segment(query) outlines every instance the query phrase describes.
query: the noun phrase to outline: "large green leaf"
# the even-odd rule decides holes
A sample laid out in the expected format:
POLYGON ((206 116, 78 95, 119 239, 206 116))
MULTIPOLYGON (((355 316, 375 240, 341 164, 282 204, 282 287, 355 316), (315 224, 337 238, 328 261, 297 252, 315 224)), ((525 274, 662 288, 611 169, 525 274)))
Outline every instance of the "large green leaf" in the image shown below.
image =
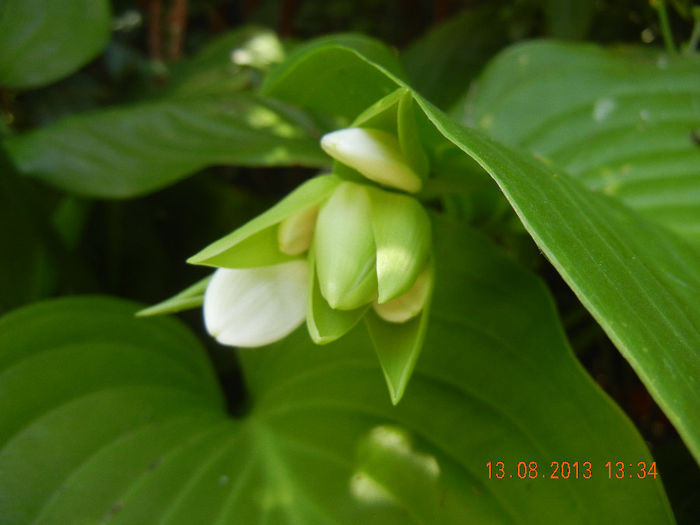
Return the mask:
MULTIPOLYGON (((610 198, 592 192, 571 176, 523 152, 515 150, 451 119, 418 95, 414 95, 431 126, 423 126, 425 133, 440 135, 479 163, 497 183, 538 245, 630 363, 679 432, 696 458, 700 461, 700 405, 697 394, 700 369, 700 253, 677 236, 610 198)), ((325 66, 323 49, 316 49, 313 54, 297 57, 296 63, 285 63, 286 76, 267 88, 270 94, 284 94, 288 102, 303 104, 306 100, 299 90, 304 80, 325 66)), ((362 66, 371 71, 381 71, 397 85, 408 87, 389 72, 347 47, 344 56, 348 66, 359 76, 362 66)), ((315 105, 321 99, 337 112, 342 112, 347 100, 353 97, 353 92, 335 89, 325 92, 317 89, 315 105)), ((336 69, 342 69, 342 59, 337 48, 332 49, 336 69)), ((584 90, 578 82, 569 86, 572 91, 584 90)))
POLYGON ((700 133, 700 57, 671 58, 661 53, 634 54, 630 51, 609 51, 594 46, 546 42, 533 42, 512 47, 494 60, 480 78, 473 93, 453 112, 458 119, 483 130, 504 143, 524 148, 559 165, 589 188, 617 198, 646 216, 668 226, 700 247, 700 147, 695 134, 700 133))
POLYGON ((106 44, 111 32, 111 13, 109 0, 74 0, 61 2, 46 0, 3 0, 0 4, 0 86, 18 89, 35 87, 49 83, 71 73, 96 56, 106 44))
POLYGON ((318 131, 301 113, 276 102, 249 93, 233 92, 168 99, 129 107, 111 109, 70 117, 51 126, 8 139, 5 144, 18 167, 23 171, 68 191, 84 195, 102 197, 130 197, 157 190, 211 164, 259 165, 300 164, 317 166, 329 162, 318 146, 318 131))
POLYGON ((366 67, 366 60, 370 60, 398 77, 402 77, 402 69, 396 56, 385 46, 379 42, 363 35, 341 34, 320 38, 309 42, 294 50, 286 61, 270 71, 263 86, 269 93, 281 99, 293 100, 306 108, 343 117, 349 123, 361 112, 377 100, 395 90, 396 84, 381 71, 366 67), (328 93, 336 92, 342 97, 343 103, 333 99, 328 93), (289 81, 290 74, 297 80, 289 81), (319 60, 323 63, 324 67, 319 67, 319 60), (297 81, 304 77, 306 82, 297 81))
POLYGON ((630 423, 581 369, 568 348, 546 289, 536 278, 502 256, 490 243, 460 226, 439 220, 436 225, 438 277, 426 347, 403 402, 392 408, 372 348, 361 326, 341 340, 321 348, 311 344, 303 328, 279 345, 241 353, 251 409, 243 418, 229 418, 201 348, 181 326, 169 319, 133 319, 134 306, 116 300, 88 298, 63 299, 26 308, 0 320, 0 514, 4 523, 67 523, 109 521, 115 523, 407 523, 537 523, 545 519, 553 523, 673 523, 660 479, 608 479, 606 461, 651 462, 650 454, 630 423), (552 461, 580 462, 579 480, 550 479, 552 461), (518 479, 519 461, 539 463, 536 479, 518 479), (505 461, 506 479, 487 479, 488 462, 505 461), (585 461, 591 462, 591 479, 582 479, 585 461))

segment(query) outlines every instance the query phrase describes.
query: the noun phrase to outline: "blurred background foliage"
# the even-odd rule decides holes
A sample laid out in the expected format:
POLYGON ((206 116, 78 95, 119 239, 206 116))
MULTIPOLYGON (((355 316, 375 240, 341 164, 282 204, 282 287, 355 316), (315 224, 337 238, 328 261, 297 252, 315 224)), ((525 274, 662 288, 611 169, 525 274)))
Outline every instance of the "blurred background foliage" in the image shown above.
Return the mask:
MULTIPOLYGON (((0 88, 0 137, 8 138, 95 109, 161 100, 170 95, 205 92, 213 85, 232 90, 253 90, 260 85, 274 52, 262 63, 233 65, 222 59, 231 49, 228 33, 250 25, 274 30, 287 50, 307 39, 333 32, 359 32, 374 36, 396 48, 414 87, 437 105, 447 110, 464 92, 486 62, 507 45, 525 39, 547 37, 590 41, 608 45, 641 44, 664 47, 655 1, 631 0, 330 0, 323 2, 308 0, 112 0, 112 31, 103 53, 76 72, 57 81, 29 89, 0 88)), ((262 211, 318 170, 309 162, 289 167, 250 167, 215 165, 157 192, 129 199, 98 199, 68 193, 19 174, 1 151, 0 213, 0 313, 42 298, 72 294, 105 293, 148 303, 158 302, 207 274, 206 270, 184 264, 187 257, 262 211)), ((560 278, 522 233, 505 236, 482 217, 480 225, 520 259, 538 271, 551 287, 576 353, 597 382, 623 407, 648 442, 665 475, 664 483, 679 521, 691 523, 700 512, 697 496, 698 469, 677 435, 624 360, 560 278)), ((208 344, 234 411, 241 385, 233 355, 208 344)), ((669 4, 670 27, 679 45, 690 37, 692 0, 671 0, 669 4)), ((192 329, 203 335, 199 311, 182 314, 192 329)))

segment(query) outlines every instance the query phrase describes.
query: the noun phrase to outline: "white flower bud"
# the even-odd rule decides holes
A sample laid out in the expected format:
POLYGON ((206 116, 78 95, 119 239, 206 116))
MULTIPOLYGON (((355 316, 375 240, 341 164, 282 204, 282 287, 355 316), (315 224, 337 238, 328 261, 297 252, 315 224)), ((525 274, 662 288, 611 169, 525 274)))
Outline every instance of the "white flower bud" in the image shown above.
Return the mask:
POLYGON ((297 260, 276 265, 244 269, 217 269, 206 289, 203 307, 204 318, 207 331, 221 343, 226 345, 244 347, 254 347, 266 345, 281 339, 290 333, 304 321, 306 315, 308 267, 306 260, 297 260))
POLYGON ((422 180, 409 165, 403 155, 397 138, 389 133, 382 130, 366 128, 347 128, 328 133, 321 138, 321 146, 330 156, 356 170, 369 179, 381 184, 409 192, 416 193, 422 188, 422 180))

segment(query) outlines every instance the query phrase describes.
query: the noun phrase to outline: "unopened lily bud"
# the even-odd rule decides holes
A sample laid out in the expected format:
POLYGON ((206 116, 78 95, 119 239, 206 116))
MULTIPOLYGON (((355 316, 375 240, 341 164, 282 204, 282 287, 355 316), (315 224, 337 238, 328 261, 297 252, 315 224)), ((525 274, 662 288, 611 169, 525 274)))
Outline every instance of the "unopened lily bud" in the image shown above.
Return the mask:
POLYGON ((403 323, 417 316, 423 309, 429 296, 431 287, 431 271, 426 267, 419 275, 411 289, 405 294, 385 303, 381 304, 374 302, 373 307, 376 313, 384 320, 394 323, 403 323))
POLYGON ((359 184, 344 181, 338 186, 319 212, 314 234, 314 247, 316 262, 316 267, 321 293, 332 308, 342 310, 351 310, 373 301, 377 296, 377 278, 375 260, 375 245, 372 229, 370 200, 365 187, 359 184))
POLYGON ((403 155, 397 138, 383 130, 367 128, 346 128, 326 134, 321 138, 321 147, 332 157, 356 170, 369 179, 387 186, 414 193, 419 191, 423 185, 421 179, 409 165, 403 155))
POLYGON ((278 239, 280 251, 285 254, 293 256, 302 254, 309 249, 312 239, 318 213, 318 206, 314 206, 289 217, 281 222, 278 229, 278 239))
POLYGON ((421 204, 414 197, 376 188, 368 188, 372 209, 373 229, 376 247, 376 258, 378 285, 378 303, 385 303, 405 294, 413 285, 428 259, 431 247, 431 226, 429 216, 421 204))
POLYGON ((308 266, 306 260, 295 260, 290 262, 264 267, 240 269, 218 269, 210 280, 205 292, 203 307, 204 318, 207 331, 222 344, 243 347, 255 347, 269 344, 286 336, 302 323, 305 317, 308 282, 308 266))

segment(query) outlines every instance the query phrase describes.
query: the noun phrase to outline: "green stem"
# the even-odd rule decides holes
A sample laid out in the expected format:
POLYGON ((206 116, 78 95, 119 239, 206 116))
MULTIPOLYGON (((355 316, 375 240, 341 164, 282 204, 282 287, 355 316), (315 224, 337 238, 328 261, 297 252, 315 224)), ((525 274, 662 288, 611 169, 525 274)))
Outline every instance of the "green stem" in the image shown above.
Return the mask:
POLYGON ((665 0, 656 0, 655 5, 658 12, 661 29, 666 49, 668 54, 673 55, 677 53, 669 23, 665 0))

